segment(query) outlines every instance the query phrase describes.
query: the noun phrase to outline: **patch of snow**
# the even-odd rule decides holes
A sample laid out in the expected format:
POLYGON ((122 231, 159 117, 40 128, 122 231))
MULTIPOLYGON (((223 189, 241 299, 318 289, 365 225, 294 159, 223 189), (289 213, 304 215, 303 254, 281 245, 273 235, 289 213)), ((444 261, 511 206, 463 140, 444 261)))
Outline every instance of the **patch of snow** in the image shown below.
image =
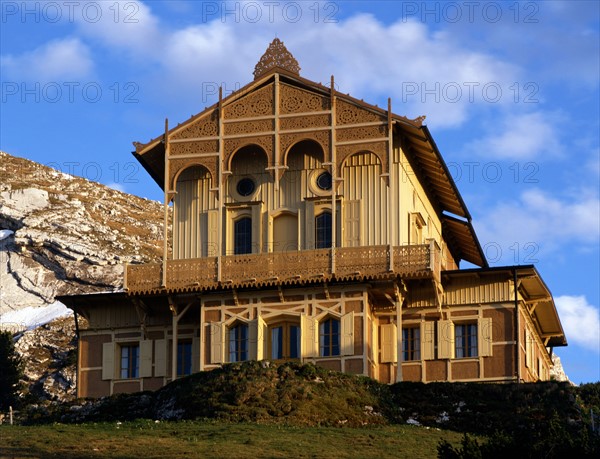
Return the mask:
POLYGON ((5 229, 1 230, 0 231, 0 241, 4 240, 5 239, 14 234, 15 233, 11 230, 5 229))
POLYGON ((72 315, 73 311, 69 309, 63 304, 58 301, 47 306, 41 307, 28 307, 15 311, 8 312, 0 315, 0 328, 8 327, 11 328, 18 328, 22 330, 31 330, 48 323, 58 318, 72 315))
POLYGON ((448 413, 445 411, 441 413, 436 420, 436 423, 444 423, 449 421, 450 419, 448 413))
POLYGON ((418 421, 412 418, 409 418, 406 422, 406 424, 418 426, 421 426, 421 423, 418 421))

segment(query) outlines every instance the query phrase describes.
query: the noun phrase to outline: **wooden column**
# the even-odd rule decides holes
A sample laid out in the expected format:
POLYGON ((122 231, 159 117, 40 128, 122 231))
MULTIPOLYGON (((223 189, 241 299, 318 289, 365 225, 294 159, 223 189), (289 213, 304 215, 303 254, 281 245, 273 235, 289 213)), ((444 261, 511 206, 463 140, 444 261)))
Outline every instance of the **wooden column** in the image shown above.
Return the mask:
POLYGON ((222 277, 222 265, 223 243, 223 208, 224 204, 223 193, 223 171, 224 149, 224 127, 222 95, 222 85, 219 89, 218 116, 219 117, 218 132, 219 153, 218 170, 218 185, 217 189, 218 195, 217 199, 218 211, 218 223, 217 228, 218 232, 217 243, 217 281, 221 283, 222 277))
POLYGON ((168 246, 168 207, 170 200, 170 195, 169 164, 169 160, 170 148, 168 134, 168 117, 165 121, 164 148, 165 155, 164 156, 164 198, 163 233, 164 237, 163 246, 162 275, 162 287, 167 287, 167 268, 168 246))
POLYGON ((403 296, 397 291, 395 304, 396 312, 397 338, 397 363, 396 382, 400 382, 403 380, 402 373, 403 352, 402 345, 402 340, 403 336, 402 329, 402 310, 403 296))
POLYGON ((336 102, 334 84, 334 77, 332 74, 330 82, 330 86, 331 136, 330 142, 331 144, 330 151, 331 167, 332 185, 331 189, 332 211, 332 236, 331 259, 331 273, 334 274, 336 269, 335 256, 336 258, 337 230, 337 207, 336 203, 337 189, 337 171, 336 148, 336 102))
POLYGON ((388 176, 387 201, 388 213, 387 211, 388 225, 389 263, 388 269, 391 273, 394 269, 394 212, 396 209, 395 203, 394 182, 392 175, 393 149, 392 117, 391 106, 391 98, 388 98, 388 160, 388 168, 387 172, 388 176))

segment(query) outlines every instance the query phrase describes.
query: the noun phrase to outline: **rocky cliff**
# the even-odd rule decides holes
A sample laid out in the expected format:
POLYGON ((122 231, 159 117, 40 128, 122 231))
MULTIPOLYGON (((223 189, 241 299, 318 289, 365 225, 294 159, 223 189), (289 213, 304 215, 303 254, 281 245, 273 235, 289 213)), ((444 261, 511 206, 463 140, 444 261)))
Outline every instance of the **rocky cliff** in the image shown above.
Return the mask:
POLYGON ((0 241, 0 313, 29 306, 40 306, 52 303, 56 295, 112 289, 122 286, 123 262, 141 262, 159 258, 162 238, 162 204, 127 194, 81 178, 65 174, 40 164, 0 152, 0 230, 5 230, 0 241))
MULTIPOLYGON (((163 215, 161 203, 136 197, 79 177, 72 176, 31 161, 0 152, 0 327, 18 331, 26 328, 25 324, 9 323, 1 317, 27 307, 44 307, 53 304, 57 295, 117 289, 122 287, 124 263, 158 260, 161 256, 163 215)), ((26 359, 25 381, 32 393, 50 399, 67 397, 73 393, 75 376, 72 355, 74 326, 72 317, 24 332, 17 343, 17 349, 26 359)))

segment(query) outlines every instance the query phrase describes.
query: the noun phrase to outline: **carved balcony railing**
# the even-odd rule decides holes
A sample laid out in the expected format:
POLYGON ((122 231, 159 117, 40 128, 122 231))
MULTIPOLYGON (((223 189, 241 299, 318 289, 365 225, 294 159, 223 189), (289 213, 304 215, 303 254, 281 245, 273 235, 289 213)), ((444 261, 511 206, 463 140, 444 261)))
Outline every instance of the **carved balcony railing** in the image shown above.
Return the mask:
POLYGON ((324 280, 340 280, 385 279, 400 275, 404 277, 416 277, 440 279, 441 261, 441 251, 436 242, 431 240, 429 244, 419 245, 394 246, 391 261, 389 246, 370 246, 346 248, 326 249, 225 256, 221 257, 221 279, 218 278, 219 262, 218 257, 209 257, 192 259, 168 260, 166 264, 166 287, 163 283, 162 263, 127 265, 125 269, 125 288, 130 294, 166 292, 211 290, 219 288, 260 287, 270 285, 280 285, 318 282, 324 280))

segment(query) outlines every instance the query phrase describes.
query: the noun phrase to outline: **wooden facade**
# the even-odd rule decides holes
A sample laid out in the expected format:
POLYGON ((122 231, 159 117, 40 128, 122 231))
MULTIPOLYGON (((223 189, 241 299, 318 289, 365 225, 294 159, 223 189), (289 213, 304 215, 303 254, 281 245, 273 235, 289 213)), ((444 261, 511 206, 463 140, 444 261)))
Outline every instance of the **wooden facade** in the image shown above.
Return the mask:
POLYGON ((329 88, 300 77, 298 63, 276 38, 255 68, 254 81, 173 129, 165 122, 165 133, 146 144, 136 143, 135 155, 164 191, 165 205, 173 204, 173 224, 166 236, 162 263, 125 266, 124 292, 64 297, 60 299, 89 321, 89 328, 80 331, 79 368, 79 396, 94 396, 158 388, 179 376, 242 360, 295 360, 314 363, 333 370, 366 375, 382 381, 532 381, 548 379, 551 363, 547 348, 567 344, 550 292, 533 266, 489 268, 474 231, 468 211, 422 118, 413 120, 393 114, 390 100, 386 111, 335 91, 333 77, 329 88), (480 268, 458 270, 462 259, 480 268))

